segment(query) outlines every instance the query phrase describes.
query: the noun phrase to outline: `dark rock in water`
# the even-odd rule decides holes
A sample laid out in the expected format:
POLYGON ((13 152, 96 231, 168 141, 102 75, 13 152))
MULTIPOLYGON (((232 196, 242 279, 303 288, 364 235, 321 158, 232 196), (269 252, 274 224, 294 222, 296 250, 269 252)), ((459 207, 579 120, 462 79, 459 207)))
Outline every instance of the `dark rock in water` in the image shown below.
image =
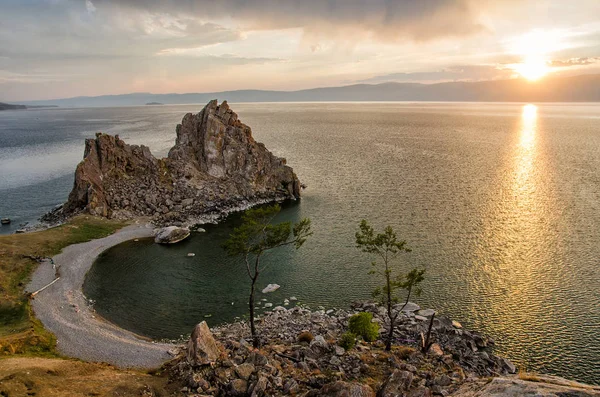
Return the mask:
POLYGON ((183 228, 175 226, 169 226, 158 230, 155 236, 155 242, 161 244, 173 244, 181 241, 187 238, 190 234, 190 230, 187 228, 183 228))
POLYGON ((8 218, 2 218, 0 221, 1 224, 3 225, 7 225, 11 223, 11 220, 8 218))
POLYGON ((286 165, 286 160, 275 156, 262 144, 253 139, 250 127, 242 123, 225 102, 220 105, 214 99, 198 114, 187 113, 176 129, 176 144, 171 149, 167 158, 157 159, 151 153, 148 147, 127 144, 118 137, 99 133, 95 139, 86 139, 84 158, 76 169, 74 186, 64 207, 48 215, 43 221, 51 221, 60 216, 67 217, 83 211, 96 215, 112 218, 152 217, 156 224, 180 224, 196 218, 208 215, 223 215, 234 209, 242 209, 257 203, 300 198, 300 182, 290 167, 286 165))

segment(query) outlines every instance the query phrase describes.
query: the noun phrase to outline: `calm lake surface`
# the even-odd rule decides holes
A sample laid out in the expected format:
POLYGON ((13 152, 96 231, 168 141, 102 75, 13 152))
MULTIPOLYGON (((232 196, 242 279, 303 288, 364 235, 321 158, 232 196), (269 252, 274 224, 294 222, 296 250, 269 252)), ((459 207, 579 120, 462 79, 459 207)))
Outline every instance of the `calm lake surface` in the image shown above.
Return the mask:
MULTIPOLYGON (((370 258, 354 249, 354 233, 360 220, 365 218, 378 228, 391 224, 414 251, 397 259, 402 272, 416 266, 428 269, 423 295, 415 301, 425 307, 431 307, 497 339, 497 351, 528 370, 554 374, 600 384, 600 104, 576 104, 360 103, 310 104, 239 104, 231 106, 253 130, 254 136, 276 154, 285 157, 307 187, 300 202, 287 204, 277 220, 297 220, 309 216, 315 233, 299 251, 285 249, 268 255, 269 270, 260 277, 259 288, 275 282, 283 287, 275 293, 258 296, 278 305, 291 295, 312 306, 345 307, 353 300, 368 298, 379 279, 368 275, 370 258)), ((226 256, 219 246, 240 218, 235 216, 175 246, 157 246, 149 240, 127 242, 104 252, 88 275, 84 290, 102 316, 132 331, 156 338, 173 338, 187 333, 203 318, 213 325, 245 315, 248 287, 242 264, 226 256)), ((0 217, 9 216, 17 223, 31 220, 65 200, 72 185, 73 170, 83 153, 83 139, 99 131, 120 135, 129 143, 146 143, 156 155, 165 155, 175 140, 175 126, 186 112, 198 112, 203 105, 0 112, 0 217)))

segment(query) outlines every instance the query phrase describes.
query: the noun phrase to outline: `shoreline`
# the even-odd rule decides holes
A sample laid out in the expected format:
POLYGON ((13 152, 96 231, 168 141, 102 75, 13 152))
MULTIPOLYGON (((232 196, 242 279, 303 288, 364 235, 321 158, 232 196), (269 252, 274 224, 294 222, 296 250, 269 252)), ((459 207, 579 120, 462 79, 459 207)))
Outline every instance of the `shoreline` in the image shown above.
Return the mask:
POLYGON ((56 271, 54 264, 60 273, 60 279, 56 282, 36 295, 31 301, 34 313, 48 331, 52 332, 57 338, 57 351, 63 355, 93 362, 105 362, 123 368, 157 368, 173 356, 168 352, 177 346, 173 344, 152 342, 145 338, 111 323, 95 313, 83 293, 82 288, 87 273, 100 253, 111 247, 131 239, 149 237, 153 235, 154 226, 149 223, 137 223, 123 228, 109 236, 83 243, 68 246, 59 254, 53 257, 54 265, 49 260, 39 264, 25 290, 29 292, 37 291, 54 280, 56 271))

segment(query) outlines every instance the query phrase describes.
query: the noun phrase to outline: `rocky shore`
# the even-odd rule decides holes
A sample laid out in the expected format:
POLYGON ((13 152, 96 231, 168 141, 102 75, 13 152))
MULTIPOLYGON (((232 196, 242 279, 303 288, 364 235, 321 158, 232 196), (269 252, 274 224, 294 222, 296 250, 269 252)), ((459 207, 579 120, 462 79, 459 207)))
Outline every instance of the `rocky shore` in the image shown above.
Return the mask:
POLYGON ((111 218, 130 219, 141 217, 150 217, 155 225, 190 225, 222 216, 234 211, 244 210, 256 204, 300 198, 300 183, 292 168, 286 165, 286 160, 275 156, 261 143, 255 141, 250 127, 242 123, 224 100, 220 105, 214 100, 208 103, 201 112, 195 114, 187 113, 176 129, 176 143, 170 150, 167 158, 157 159, 151 153, 148 147, 127 144, 117 136, 98 133, 95 139, 86 139, 84 158, 76 169, 74 186, 66 203, 42 218, 43 223, 56 223, 80 212, 111 218))
POLYGON ((459 323, 444 316, 434 316, 432 332, 435 343, 426 354, 420 351, 421 333, 426 333, 434 310, 422 310, 413 303, 404 310, 394 334, 394 347, 391 352, 386 352, 381 338, 373 344, 359 341, 354 348, 346 350, 339 345, 340 337, 347 329, 349 316, 364 311, 372 313, 374 321, 381 324, 381 337, 385 330, 385 308, 372 303, 354 304, 350 310, 324 311, 298 307, 291 308, 277 307, 260 318, 257 325, 263 342, 262 349, 253 349, 250 341, 250 331, 247 322, 238 322, 214 328, 211 333, 203 322, 197 326, 188 344, 170 366, 171 377, 185 382, 183 391, 189 395, 251 396, 284 395, 333 396, 411 396, 451 395, 466 383, 517 372, 515 366, 508 360, 497 356, 491 351, 494 341, 478 333, 463 329, 459 323))

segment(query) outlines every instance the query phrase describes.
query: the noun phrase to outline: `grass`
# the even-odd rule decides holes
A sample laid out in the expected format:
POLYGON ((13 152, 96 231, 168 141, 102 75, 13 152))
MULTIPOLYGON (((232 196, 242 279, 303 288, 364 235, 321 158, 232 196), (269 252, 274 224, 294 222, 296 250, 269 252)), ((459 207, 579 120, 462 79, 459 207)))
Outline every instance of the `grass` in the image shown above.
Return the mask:
POLYGON ((33 315, 28 298, 24 292, 24 288, 38 263, 34 258, 39 257, 51 257, 59 253, 66 246, 108 236, 127 224, 126 223, 89 216, 82 215, 71 219, 67 224, 38 232, 0 236, 0 356, 20 354, 39 356, 53 356, 56 341, 53 335, 44 329, 42 325, 33 315))

